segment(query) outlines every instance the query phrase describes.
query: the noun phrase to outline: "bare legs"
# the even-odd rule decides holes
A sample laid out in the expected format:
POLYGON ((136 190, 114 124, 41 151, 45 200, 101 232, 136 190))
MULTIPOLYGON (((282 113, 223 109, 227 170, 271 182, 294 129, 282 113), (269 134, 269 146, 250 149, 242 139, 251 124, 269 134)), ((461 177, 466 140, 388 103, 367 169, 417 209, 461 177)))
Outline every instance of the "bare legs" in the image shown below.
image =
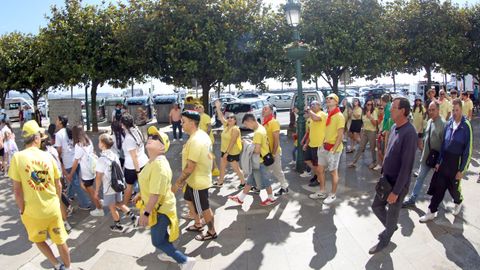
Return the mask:
MULTIPOLYGON (((36 245, 42 253, 43 255, 47 257, 47 258, 53 266, 56 266, 59 262, 56 258, 51 249, 49 245, 45 242, 37 242, 36 245)), ((57 246, 60 256, 62 259, 64 265, 68 268, 70 267, 70 256, 67 244, 65 242, 64 244, 58 245, 57 246)))

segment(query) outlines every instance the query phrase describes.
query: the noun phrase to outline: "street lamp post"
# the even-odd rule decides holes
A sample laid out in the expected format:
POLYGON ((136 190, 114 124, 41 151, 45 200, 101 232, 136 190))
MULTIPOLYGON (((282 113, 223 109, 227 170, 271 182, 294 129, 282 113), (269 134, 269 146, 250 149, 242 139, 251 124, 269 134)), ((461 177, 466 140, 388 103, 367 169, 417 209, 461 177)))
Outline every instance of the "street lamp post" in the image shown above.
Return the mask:
POLYGON ((297 129, 298 141, 296 165, 296 172, 303 172, 304 168, 304 163, 303 150, 300 142, 302 140, 305 133, 305 119, 304 115, 305 103, 302 86, 302 81, 301 60, 308 54, 308 48, 301 42, 298 28, 297 28, 300 22, 300 10, 301 6, 299 2, 294 0, 288 0, 288 1, 284 8, 287 22, 293 29, 293 35, 294 41, 293 45, 287 48, 287 54, 289 58, 295 61, 295 65, 297 85, 297 102, 296 107, 298 110, 297 129))

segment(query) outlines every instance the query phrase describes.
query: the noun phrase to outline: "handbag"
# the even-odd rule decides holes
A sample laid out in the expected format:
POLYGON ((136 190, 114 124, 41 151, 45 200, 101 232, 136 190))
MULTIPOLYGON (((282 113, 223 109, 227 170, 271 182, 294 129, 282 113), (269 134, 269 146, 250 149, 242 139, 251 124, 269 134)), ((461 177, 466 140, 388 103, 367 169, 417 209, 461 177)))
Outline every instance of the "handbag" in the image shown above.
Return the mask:
POLYGON ((265 166, 269 166, 273 164, 274 162, 274 158, 272 154, 270 153, 267 154, 262 157, 263 159, 263 163, 265 166))
POLYGON ((429 132, 427 142, 428 143, 429 151, 427 158, 425 161, 426 165, 429 167, 434 168, 436 165, 438 161, 439 155, 440 155, 439 151, 432 149, 431 148, 430 142, 431 132, 432 121, 429 126, 429 132))
POLYGON ((391 184, 390 184, 385 176, 381 176, 375 188, 376 192, 376 194, 381 201, 386 201, 393 188, 391 184))

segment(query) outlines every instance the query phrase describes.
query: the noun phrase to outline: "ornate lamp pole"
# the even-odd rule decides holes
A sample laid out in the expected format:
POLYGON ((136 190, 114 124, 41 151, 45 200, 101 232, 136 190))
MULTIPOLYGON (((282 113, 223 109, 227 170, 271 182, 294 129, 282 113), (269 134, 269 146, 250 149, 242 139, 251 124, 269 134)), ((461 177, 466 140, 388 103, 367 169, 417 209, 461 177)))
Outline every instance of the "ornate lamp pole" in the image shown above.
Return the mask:
POLYGON ((303 151, 300 143, 305 133, 305 119, 304 115, 305 103, 302 86, 302 81, 301 60, 308 54, 308 48, 301 42, 298 27, 300 20, 300 12, 301 4, 296 0, 288 0, 288 1, 284 8, 285 13, 288 25, 294 28, 293 35, 294 41, 293 45, 287 48, 287 54, 290 59, 295 61, 297 88, 297 101, 296 107, 298 110, 297 128, 298 142, 297 152, 296 169, 299 172, 303 172, 304 168, 304 162, 303 151))

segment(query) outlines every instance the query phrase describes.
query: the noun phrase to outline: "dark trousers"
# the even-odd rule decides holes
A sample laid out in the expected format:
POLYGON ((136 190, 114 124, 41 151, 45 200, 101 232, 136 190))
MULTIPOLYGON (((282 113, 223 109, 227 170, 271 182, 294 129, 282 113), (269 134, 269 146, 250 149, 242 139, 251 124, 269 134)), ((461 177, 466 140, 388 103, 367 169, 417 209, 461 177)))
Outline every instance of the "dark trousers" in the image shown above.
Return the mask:
POLYGON ((460 156, 451 154, 447 152, 444 156, 441 164, 438 171, 434 173, 427 194, 432 195, 431 201, 429 207, 430 211, 434 213, 438 211, 438 207, 442 201, 444 197, 446 190, 448 190, 453 199, 455 204, 459 204, 464 200, 461 194, 460 179, 455 179, 456 174, 458 170, 454 169, 457 168, 460 160, 460 156))
POLYGON ((408 192, 408 188, 404 188, 399 195, 395 203, 390 205, 387 201, 383 201, 376 195, 372 204, 372 209, 374 213, 380 221, 385 227, 385 229, 380 235, 380 240, 382 241, 389 242, 394 233, 398 227, 397 225, 399 216, 400 208, 401 210, 403 200, 408 192))
POLYGON ((173 131, 173 135, 174 139, 177 139, 177 128, 179 132, 179 139, 183 138, 182 132, 182 128, 181 121, 173 121, 172 124, 173 131))

